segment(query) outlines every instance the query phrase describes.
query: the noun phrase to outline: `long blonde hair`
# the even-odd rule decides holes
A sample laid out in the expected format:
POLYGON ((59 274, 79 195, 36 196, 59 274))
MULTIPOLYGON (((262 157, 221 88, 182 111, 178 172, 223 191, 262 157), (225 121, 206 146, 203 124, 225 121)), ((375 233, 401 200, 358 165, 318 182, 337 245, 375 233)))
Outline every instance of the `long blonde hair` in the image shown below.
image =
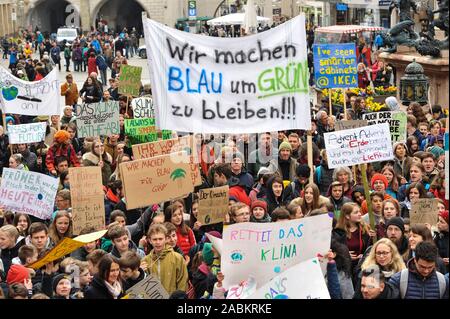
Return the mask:
POLYGON ((382 238, 375 243, 370 251, 368 256, 363 263, 361 267, 362 271, 366 269, 370 266, 377 264, 376 257, 376 252, 377 248, 381 243, 389 247, 391 251, 392 257, 391 263, 388 266, 389 269, 385 269, 396 273, 406 268, 406 266, 401 255, 400 255, 396 246, 391 240, 386 238, 382 238))

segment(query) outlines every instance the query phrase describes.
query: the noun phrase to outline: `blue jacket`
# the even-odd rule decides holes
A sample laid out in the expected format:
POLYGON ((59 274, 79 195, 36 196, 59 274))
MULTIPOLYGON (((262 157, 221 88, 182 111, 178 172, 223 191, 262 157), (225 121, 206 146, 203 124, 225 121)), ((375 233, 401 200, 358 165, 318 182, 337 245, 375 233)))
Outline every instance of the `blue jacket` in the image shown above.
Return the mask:
MULTIPOLYGON (((403 299, 441 299, 438 278, 435 270, 427 277, 423 277, 419 272, 418 274, 415 264, 414 259, 410 259, 408 262, 409 275, 408 276, 408 281, 405 298, 403 299)), ((401 271, 392 276, 389 282, 398 289, 400 290, 400 281, 401 271)), ((448 291, 449 281, 447 275, 446 279, 446 290, 444 295, 442 299, 448 299, 448 291)))

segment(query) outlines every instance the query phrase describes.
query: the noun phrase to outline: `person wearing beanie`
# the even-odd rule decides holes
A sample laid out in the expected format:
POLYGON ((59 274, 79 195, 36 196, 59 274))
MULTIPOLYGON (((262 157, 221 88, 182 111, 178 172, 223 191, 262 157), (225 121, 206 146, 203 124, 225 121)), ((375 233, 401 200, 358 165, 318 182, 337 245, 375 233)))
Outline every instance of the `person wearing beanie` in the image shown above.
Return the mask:
POLYGON ((46 158, 46 165, 48 170, 52 175, 57 176, 56 164, 55 162, 57 157, 63 156, 69 159, 69 167, 79 167, 80 165, 76 152, 71 143, 70 134, 64 130, 60 130, 55 133, 54 138, 54 142, 52 146, 48 150, 46 158))
POLYGON ((445 152, 443 148, 436 145, 435 145, 428 148, 428 152, 432 153, 437 161, 439 161, 440 157, 445 155, 445 152))
POLYGON ((11 116, 7 116, 6 115, 5 120, 6 125, 15 125, 15 119, 11 116))
POLYGON ((445 264, 447 272, 449 271, 449 212, 450 211, 446 210, 439 213, 439 217, 437 227, 438 232, 434 232, 434 241, 438 249, 439 255, 443 260, 445 264))
MULTIPOLYGON (((387 193, 386 190, 389 184, 388 180, 387 179, 383 174, 375 173, 372 178, 371 181, 371 187, 373 191, 379 193, 383 195, 383 197, 382 201, 385 200, 390 199, 393 197, 387 193)), ((368 213, 368 208, 366 200, 365 199, 361 205, 361 212, 363 215, 368 213)))
POLYGON ((17 264, 13 264, 9 269, 6 277, 6 281, 8 285, 8 286, 13 284, 16 283, 24 284, 24 281, 30 279, 30 274, 28 270, 25 266, 17 264))
POLYGON ((249 174, 245 168, 244 156, 240 153, 238 152, 234 154, 233 153, 231 165, 232 176, 233 176, 239 179, 239 185, 245 188, 247 195, 251 191, 254 181, 252 175, 249 174))
POLYGON ((215 284, 217 280, 216 276, 212 273, 211 268, 215 258, 216 253, 211 243, 205 243, 201 252, 202 262, 192 276, 192 284, 194 288, 195 294, 195 299, 205 298, 213 293, 214 284, 215 284))
POLYGON ((268 167, 269 171, 276 172, 283 179, 285 187, 291 182, 295 180, 296 174, 296 169, 299 163, 295 159, 291 157, 292 149, 291 145, 287 142, 282 142, 279 146, 278 158, 273 158, 275 159, 270 160, 268 167))
POLYGON ((400 255, 405 255, 408 251, 408 240, 404 233, 405 233, 405 226, 403 218, 399 217, 393 217, 387 221, 385 226, 386 232, 386 237, 392 241, 396 245, 400 255))
POLYGON ((68 274, 64 273, 59 273, 55 275, 52 274, 53 263, 49 263, 45 268, 43 276, 42 285, 42 292, 44 293, 52 299, 69 299, 70 297, 72 286, 71 282, 71 278, 68 274))
POLYGON ((267 204, 265 201, 261 200, 255 200, 257 201, 253 201, 251 207, 251 211, 250 222, 264 223, 271 222, 271 218, 268 213, 267 210, 267 204))
POLYGON ((286 187, 283 196, 283 202, 290 202, 296 198, 300 197, 300 196, 303 191, 305 187, 309 182, 309 178, 311 173, 311 170, 309 166, 305 164, 299 164, 296 169, 296 176, 295 180, 286 187))

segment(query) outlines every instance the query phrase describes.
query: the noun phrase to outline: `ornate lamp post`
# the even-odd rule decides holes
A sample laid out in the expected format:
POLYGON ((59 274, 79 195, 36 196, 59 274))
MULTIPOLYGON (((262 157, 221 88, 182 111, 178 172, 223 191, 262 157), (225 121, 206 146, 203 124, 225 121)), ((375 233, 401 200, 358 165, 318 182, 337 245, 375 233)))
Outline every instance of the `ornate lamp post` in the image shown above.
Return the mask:
POLYGON ((408 65, 405 70, 405 74, 400 80, 400 98, 403 105, 408 105, 412 102, 417 102, 423 105, 428 104, 428 99, 429 79, 424 73, 423 67, 414 60, 408 65))

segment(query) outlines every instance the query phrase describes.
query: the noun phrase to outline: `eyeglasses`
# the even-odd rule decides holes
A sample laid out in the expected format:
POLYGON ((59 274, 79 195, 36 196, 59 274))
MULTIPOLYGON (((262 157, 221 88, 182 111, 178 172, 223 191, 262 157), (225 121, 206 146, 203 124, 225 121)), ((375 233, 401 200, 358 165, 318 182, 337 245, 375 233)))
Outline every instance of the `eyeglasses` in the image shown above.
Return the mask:
POLYGON ((379 251, 375 253, 377 257, 378 256, 386 256, 392 253, 389 251, 390 252, 384 251, 379 251))

